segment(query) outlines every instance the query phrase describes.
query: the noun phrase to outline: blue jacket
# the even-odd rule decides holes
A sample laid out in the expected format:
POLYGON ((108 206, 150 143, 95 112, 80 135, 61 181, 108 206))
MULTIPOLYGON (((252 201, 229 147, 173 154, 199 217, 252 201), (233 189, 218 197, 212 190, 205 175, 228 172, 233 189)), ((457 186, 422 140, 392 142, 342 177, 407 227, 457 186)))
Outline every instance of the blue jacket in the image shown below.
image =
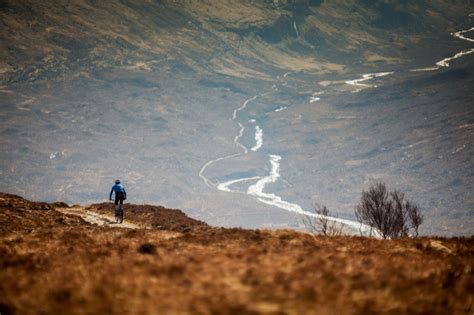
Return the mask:
POLYGON ((126 199, 126 192, 124 186, 121 184, 114 184, 112 187, 109 198, 110 200, 112 197, 113 192, 115 191, 116 194, 120 192, 124 194, 124 199, 126 199))

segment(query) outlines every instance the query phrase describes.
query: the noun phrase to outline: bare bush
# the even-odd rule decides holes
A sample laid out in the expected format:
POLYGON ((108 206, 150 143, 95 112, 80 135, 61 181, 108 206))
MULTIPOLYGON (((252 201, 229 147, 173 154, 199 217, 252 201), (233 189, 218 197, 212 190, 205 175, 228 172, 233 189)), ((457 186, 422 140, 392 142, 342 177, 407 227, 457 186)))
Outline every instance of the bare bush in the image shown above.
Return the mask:
POLYGON ((415 237, 418 237, 419 233, 418 230, 419 226, 423 223, 424 218, 419 209, 418 205, 411 205, 411 207, 409 207, 409 213, 408 213, 410 221, 411 228, 413 229, 415 233, 415 237))
POLYGON ((343 227, 344 227, 342 223, 336 222, 330 219, 330 210, 326 206, 322 206, 318 204, 313 205, 313 210, 316 216, 305 215, 303 218, 303 223, 310 232, 314 234, 321 234, 327 236, 339 236, 343 234, 343 227))
POLYGON ((418 236, 418 228, 423 221, 423 217, 418 206, 405 198, 404 194, 396 190, 389 192, 384 183, 379 183, 370 186, 368 191, 363 191, 360 202, 355 209, 355 214, 359 222, 363 223, 376 230, 384 238, 390 238, 405 237, 409 235, 410 229, 414 230, 415 236, 418 236))

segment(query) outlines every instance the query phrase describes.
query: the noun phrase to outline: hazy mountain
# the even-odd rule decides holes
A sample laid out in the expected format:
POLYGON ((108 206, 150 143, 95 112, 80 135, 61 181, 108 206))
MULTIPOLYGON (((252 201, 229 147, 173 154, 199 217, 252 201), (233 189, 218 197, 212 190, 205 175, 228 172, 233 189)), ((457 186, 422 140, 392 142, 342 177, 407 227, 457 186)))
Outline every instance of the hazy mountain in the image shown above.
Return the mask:
POLYGON ((132 202, 155 202, 177 208, 211 224, 253 227, 300 223, 299 215, 287 210, 310 209, 314 202, 326 203, 338 217, 353 219, 353 210, 362 189, 377 180, 404 191, 424 208, 426 220, 421 232, 432 234, 472 234, 474 230, 474 175, 473 168, 474 100, 473 77, 472 32, 450 34, 473 27, 473 1, 145 1, 76 1, 2 1, 0 7, 1 25, 0 190, 21 194, 32 199, 57 200, 84 204, 104 200, 114 179, 122 178, 132 202), (435 64, 462 51, 467 54, 448 61, 449 67, 435 64), (379 73, 379 77, 354 82, 369 73, 379 73))

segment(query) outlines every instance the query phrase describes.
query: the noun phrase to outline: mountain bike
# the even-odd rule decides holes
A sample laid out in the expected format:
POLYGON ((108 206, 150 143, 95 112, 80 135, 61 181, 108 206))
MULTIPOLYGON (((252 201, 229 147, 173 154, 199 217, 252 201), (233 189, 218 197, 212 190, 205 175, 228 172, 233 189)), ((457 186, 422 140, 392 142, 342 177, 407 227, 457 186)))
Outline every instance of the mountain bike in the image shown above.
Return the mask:
POLYGON ((117 224, 121 224, 123 222, 124 216, 124 212, 123 208, 119 207, 119 208, 115 210, 115 223, 117 224))

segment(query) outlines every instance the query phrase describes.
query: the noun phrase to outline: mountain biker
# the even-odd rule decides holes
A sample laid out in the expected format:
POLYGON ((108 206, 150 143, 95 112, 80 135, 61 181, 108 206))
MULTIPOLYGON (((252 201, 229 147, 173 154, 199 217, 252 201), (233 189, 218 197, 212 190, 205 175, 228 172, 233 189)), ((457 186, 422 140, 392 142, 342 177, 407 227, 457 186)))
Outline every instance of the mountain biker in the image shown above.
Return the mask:
POLYGON ((112 187, 111 192, 110 190, 109 200, 112 200, 112 195, 114 191, 115 193, 115 203, 114 201, 116 211, 121 210, 123 210, 123 201, 126 200, 126 192, 124 186, 119 182, 121 181, 117 179, 112 187))

